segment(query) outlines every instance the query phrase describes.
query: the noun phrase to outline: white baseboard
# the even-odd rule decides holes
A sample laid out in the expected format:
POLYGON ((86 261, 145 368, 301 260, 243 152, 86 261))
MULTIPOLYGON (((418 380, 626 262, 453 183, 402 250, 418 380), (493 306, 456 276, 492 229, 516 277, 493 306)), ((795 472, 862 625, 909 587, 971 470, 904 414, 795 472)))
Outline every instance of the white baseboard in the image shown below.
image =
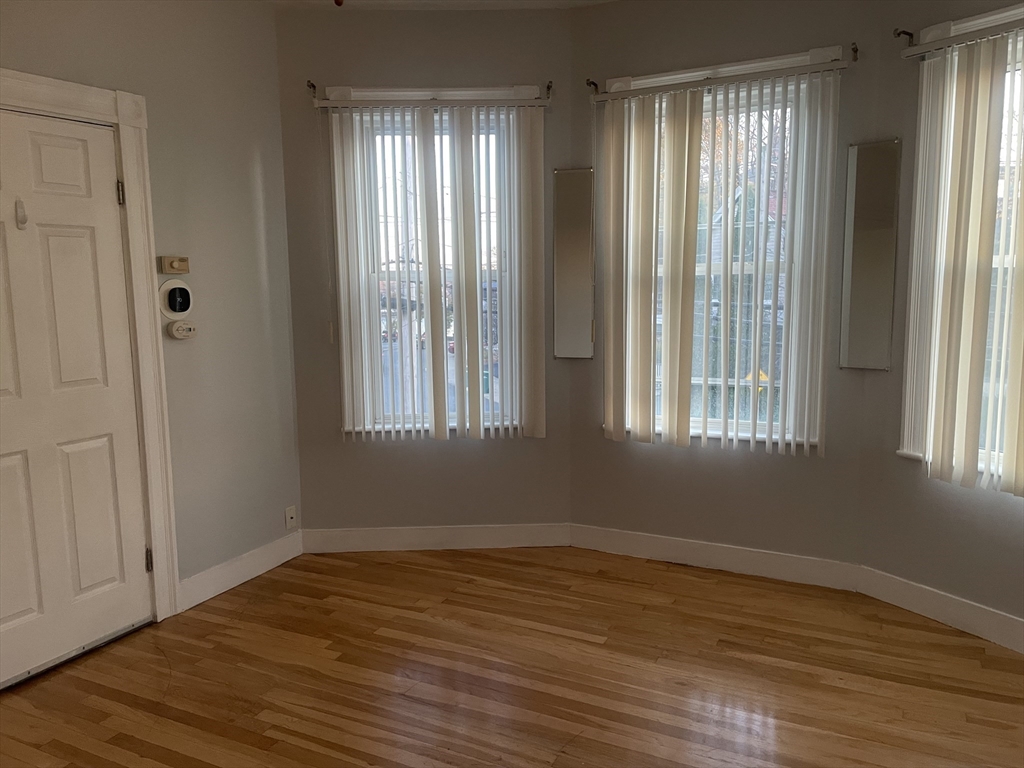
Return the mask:
POLYGON ((302 531, 303 551, 311 553, 459 549, 563 546, 570 545, 570 525, 566 523, 549 524, 521 524, 334 529, 306 529, 302 531))
POLYGON ((787 581, 857 591, 859 566, 831 560, 673 537, 576 524, 571 525, 571 545, 576 547, 750 575, 767 577, 787 581))
POLYGON ((729 545, 577 524, 555 523, 547 524, 441 526, 343 529, 304 529, 184 580, 178 585, 178 609, 184 611, 304 553, 569 546, 858 592, 938 621, 1024 654, 1024 619, 862 565, 729 545))
POLYGON ((861 566, 861 581, 857 591, 964 631, 1024 654, 1024 619, 997 610, 866 566, 861 566))
POLYGON ((639 557, 858 592, 927 617, 1024 654, 1024 619, 973 602, 863 565, 714 543, 576 524, 571 524, 571 546, 639 557))
POLYGON ((290 534, 228 561, 179 582, 177 590, 177 607, 179 611, 184 611, 239 585, 289 560, 302 554, 302 532, 296 531, 290 534))

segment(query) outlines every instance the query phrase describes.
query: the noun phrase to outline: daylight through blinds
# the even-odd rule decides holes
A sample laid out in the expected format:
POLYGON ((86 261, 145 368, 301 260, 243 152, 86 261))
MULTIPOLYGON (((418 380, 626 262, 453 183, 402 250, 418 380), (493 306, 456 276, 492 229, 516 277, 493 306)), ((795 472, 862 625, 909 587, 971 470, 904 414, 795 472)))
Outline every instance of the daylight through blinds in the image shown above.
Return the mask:
POLYGON ((1024 31, 1019 29, 996 37, 944 49, 922 62, 918 133, 918 145, 901 454, 924 459, 930 475, 968 487, 985 486, 1024 496, 1024 263, 1024 198, 1021 175, 1024 152, 1024 75, 1024 31))
POLYGON ((450 428, 462 437, 544 436, 543 325, 543 110, 531 107, 424 107, 340 108, 331 113, 338 266, 343 430, 372 439, 379 435, 448 438, 450 428))
POLYGON ((762 440, 767 450, 823 450, 825 306, 830 198, 834 183, 839 72, 823 71, 729 83, 703 88, 606 100, 597 105, 599 244, 605 268, 605 431, 609 437, 688 444, 692 436, 721 438, 722 445, 755 447, 762 440))

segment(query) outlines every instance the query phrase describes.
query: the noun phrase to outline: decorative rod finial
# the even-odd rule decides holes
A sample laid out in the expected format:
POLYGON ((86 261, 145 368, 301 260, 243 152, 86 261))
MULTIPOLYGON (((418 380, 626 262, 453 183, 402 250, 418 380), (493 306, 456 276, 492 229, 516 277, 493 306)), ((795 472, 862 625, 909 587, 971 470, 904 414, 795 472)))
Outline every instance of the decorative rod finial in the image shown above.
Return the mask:
POLYGON ((599 86, 595 81, 591 79, 586 79, 586 85, 592 89, 595 96, 599 93, 599 86))

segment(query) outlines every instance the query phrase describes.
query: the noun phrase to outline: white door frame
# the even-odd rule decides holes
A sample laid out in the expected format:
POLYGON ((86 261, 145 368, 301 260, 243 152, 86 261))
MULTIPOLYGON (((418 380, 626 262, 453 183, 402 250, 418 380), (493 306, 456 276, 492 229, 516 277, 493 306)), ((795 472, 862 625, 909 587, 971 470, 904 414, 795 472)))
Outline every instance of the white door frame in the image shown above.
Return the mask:
POLYGON ((0 108, 109 126, 114 129, 119 164, 118 175, 124 186, 122 235, 125 251, 126 278, 138 412, 140 451, 149 543, 153 553, 154 617, 158 621, 175 614, 178 578, 171 461, 164 367, 148 160, 146 107, 144 97, 126 92, 103 89, 0 68, 0 108))

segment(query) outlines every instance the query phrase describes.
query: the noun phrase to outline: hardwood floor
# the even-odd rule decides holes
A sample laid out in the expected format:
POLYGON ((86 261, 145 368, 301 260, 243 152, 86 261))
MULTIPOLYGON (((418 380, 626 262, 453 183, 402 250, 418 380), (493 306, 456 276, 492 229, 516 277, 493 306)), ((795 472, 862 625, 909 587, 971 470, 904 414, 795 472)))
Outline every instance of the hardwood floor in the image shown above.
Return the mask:
POLYGON ((154 625, 0 695, 0 766, 272 766, 607 766, 617 768, 695 766, 830 768, 844 766, 977 766, 1024 766, 1024 657, 946 626, 860 595, 569 548, 306 555, 159 625, 154 625))

